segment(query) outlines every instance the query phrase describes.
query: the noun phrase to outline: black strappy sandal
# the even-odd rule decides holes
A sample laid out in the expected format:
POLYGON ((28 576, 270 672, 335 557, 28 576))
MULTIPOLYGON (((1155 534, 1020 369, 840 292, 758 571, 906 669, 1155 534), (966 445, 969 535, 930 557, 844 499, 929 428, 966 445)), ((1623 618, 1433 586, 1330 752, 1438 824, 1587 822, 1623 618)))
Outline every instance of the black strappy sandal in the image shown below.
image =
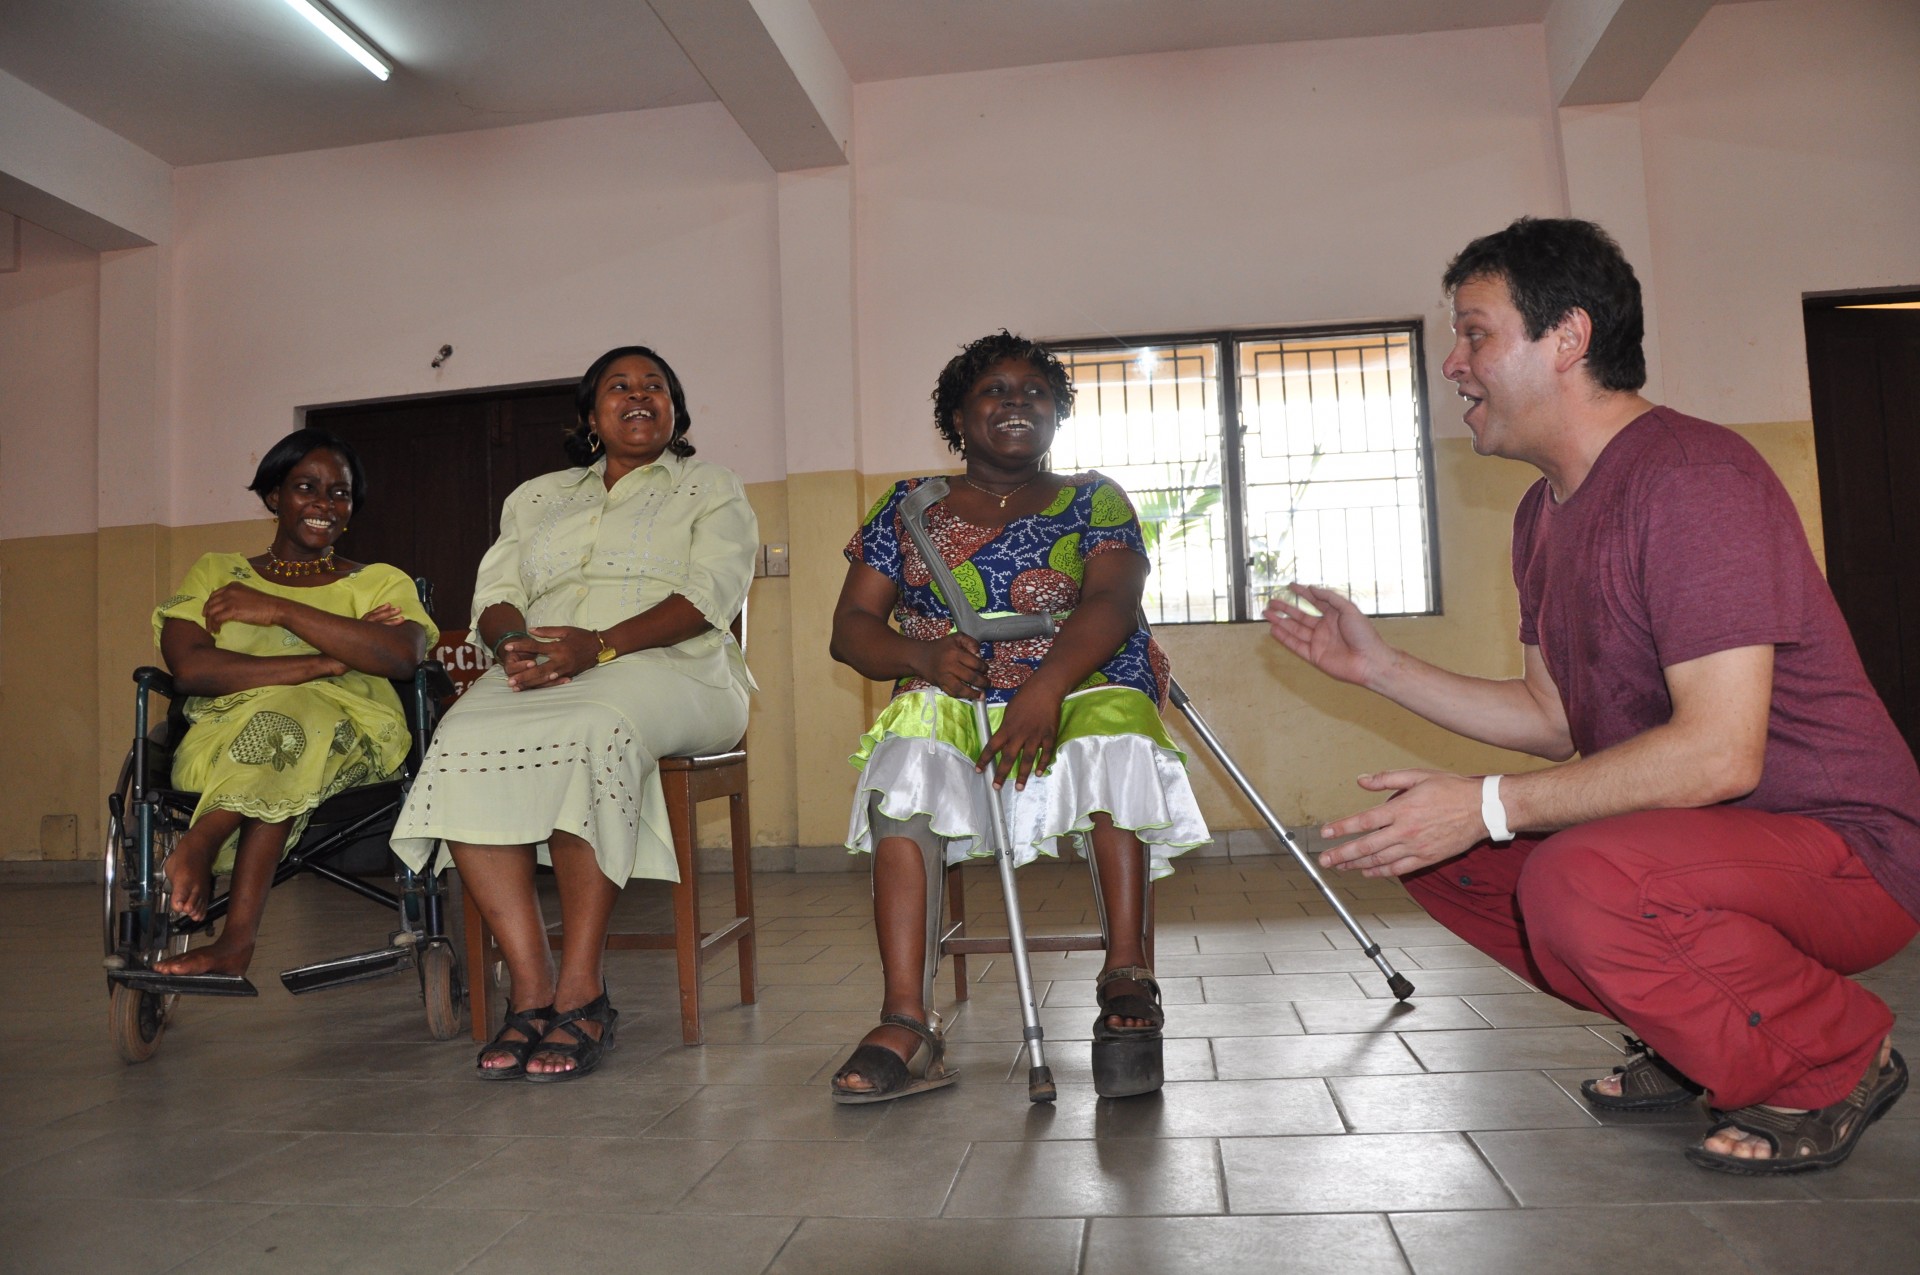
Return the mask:
POLYGON ((526 1075, 525 1064, 547 1028, 556 1013, 555 1006, 550 1005, 519 1011, 509 1010, 502 1026, 476 1056, 475 1067, 480 1079, 488 1081, 521 1079, 526 1075), (487 1067, 484 1062, 487 1055, 504 1052, 514 1060, 510 1066, 487 1067), (504 1040, 508 1031, 519 1031, 523 1037, 519 1040, 504 1040))
POLYGON ((1141 967, 1120 967, 1101 973, 1095 988, 1101 1011, 1094 1024, 1091 1063, 1096 1092, 1100 1097, 1129 1097, 1157 1091, 1164 1085, 1163 1018, 1160 988, 1151 970, 1141 967), (1107 986, 1116 981, 1137 981, 1147 992, 1107 996, 1107 986), (1148 1020, 1146 1027, 1115 1027, 1108 1024, 1110 1016, 1148 1020))
POLYGON ((604 991, 594 1001, 572 1010, 557 1014, 549 1023, 543 1036, 529 1054, 547 1054, 575 1062, 573 1067, 557 1071, 525 1071, 524 1078, 531 1083, 556 1083, 583 1077, 597 1068, 605 1052, 614 1046, 615 1027, 619 1014, 610 1004, 608 994, 604 991), (602 1028, 600 1038, 594 1038, 573 1025, 580 1022, 594 1023, 602 1028), (573 1043, 553 1043, 554 1033, 564 1031, 573 1038, 573 1043))
POLYGON ((935 1027, 898 1013, 882 1016, 880 1024, 905 1027, 921 1039, 911 1060, 904 1062, 891 1050, 879 1044, 860 1044, 834 1076, 831 1088, 834 1102, 844 1104, 866 1104, 892 1100, 952 1084, 958 1077, 958 1071, 947 1067, 944 1061, 944 1034, 935 1015, 935 1027), (842 1082, 851 1075, 859 1075, 870 1081, 870 1089, 847 1088, 842 1082))

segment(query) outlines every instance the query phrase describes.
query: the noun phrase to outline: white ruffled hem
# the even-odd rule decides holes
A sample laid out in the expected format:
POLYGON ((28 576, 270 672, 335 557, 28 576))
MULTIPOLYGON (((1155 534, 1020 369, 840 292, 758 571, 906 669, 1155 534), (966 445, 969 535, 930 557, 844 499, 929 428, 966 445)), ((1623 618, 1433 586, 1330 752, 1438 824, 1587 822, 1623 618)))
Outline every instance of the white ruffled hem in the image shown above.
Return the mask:
MULTIPOLYGON (((1054 841, 1064 835, 1080 836, 1092 830, 1092 812, 1108 812, 1117 826, 1132 832, 1148 847, 1153 879, 1172 874, 1171 858, 1210 839, 1181 759, 1140 735, 1085 736, 1062 745, 1049 774, 1031 777, 1023 791, 1009 783, 1000 790, 1014 844, 1016 865, 1023 866, 1043 854, 1057 857, 1054 841)), ((876 744, 857 784, 846 848, 853 852, 872 852, 868 794, 880 793, 882 813, 900 821, 926 813, 936 834, 947 839, 946 860, 949 865, 993 854, 985 835, 989 817, 982 777, 974 771, 974 763, 951 745, 934 739, 890 736, 876 744)))

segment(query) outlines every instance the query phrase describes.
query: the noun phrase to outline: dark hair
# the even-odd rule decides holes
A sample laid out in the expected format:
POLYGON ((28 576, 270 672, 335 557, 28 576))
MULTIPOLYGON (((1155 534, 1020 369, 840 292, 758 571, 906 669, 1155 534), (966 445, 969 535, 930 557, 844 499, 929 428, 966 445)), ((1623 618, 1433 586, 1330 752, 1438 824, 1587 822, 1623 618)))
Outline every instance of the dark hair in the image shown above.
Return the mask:
POLYGON ((1596 224, 1585 220, 1521 218, 1502 230, 1474 240, 1450 263, 1443 277, 1443 289, 1451 296, 1462 284, 1481 278, 1501 278, 1524 321, 1529 340, 1538 340, 1577 307, 1588 313, 1592 327, 1586 361, 1589 372, 1602 389, 1634 392, 1645 384, 1644 319, 1639 281, 1614 239, 1596 224))
POLYGON ((1003 329, 971 342, 943 368, 932 396, 936 427, 952 452, 962 452, 962 438, 952 419, 971 387, 994 366, 1005 361, 1026 361, 1042 373, 1055 399, 1057 419, 1063 420, 1070 416, 1075 394, 1069 375, 1059 360, 1045 347, 1003 329))
POLYGON ((568 460, 579 466, 589 465, 603 453, 603 445, 592 430, 588 420, 596 403, 599 380, 614 362, 630 356, 644 357, 658 366, 667 382, 675 419, 674 432, 666 448, 679 457, 691 457, 697 449, 685 436, 692 422, 682 385, 671 365, 650 347, 631 345, 611 349, 594 361, 580 379, 574 396, 578 424, 563 435, 563 447, 568 460))
POLYGON ((278 490, 291 470, 305 457, 316 450, 330 450, 338 454, 345 463, 349 474, 353 509, 357 513, 367 500, 368 490, 362 465, 355 451, 344 441, 326 430, 315 428, 303 428, 287 435, 272 446, 262 458, 248 489, 257 494, 265 505, 269 494, 278 490))

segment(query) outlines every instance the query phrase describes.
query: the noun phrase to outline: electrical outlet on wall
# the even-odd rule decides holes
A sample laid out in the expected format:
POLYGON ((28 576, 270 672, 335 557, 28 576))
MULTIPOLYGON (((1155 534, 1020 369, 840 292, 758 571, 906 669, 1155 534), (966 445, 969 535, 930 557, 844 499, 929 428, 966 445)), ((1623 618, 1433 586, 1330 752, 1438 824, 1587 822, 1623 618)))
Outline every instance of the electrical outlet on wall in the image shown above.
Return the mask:
POLYGON ((784 543, 771 543, 762 546, 760 569, 757 574, 772 577, 785 577, 790 575, 788 555, 788 545, 784 543))

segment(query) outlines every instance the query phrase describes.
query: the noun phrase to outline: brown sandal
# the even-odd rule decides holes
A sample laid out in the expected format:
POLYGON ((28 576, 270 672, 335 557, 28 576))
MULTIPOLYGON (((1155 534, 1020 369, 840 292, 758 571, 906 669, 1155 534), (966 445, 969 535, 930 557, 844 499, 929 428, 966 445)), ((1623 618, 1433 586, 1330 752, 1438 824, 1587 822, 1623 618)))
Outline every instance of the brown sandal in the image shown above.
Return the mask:
POLYGON ((1707 1137, 1731 1128, 1768 1141, 1773 1153, 1770 1158, 1746 1158, 1709 1151, 1702 1145, 1689 1148, 1686 1154, 1694 1164, 1729 1173, 1754 1176, 1803 1172, 1836 1166, 1849 1157, 1866 1128, 1886 1112, 1908 1087, 1908 1069, 1897 1049, 1884 1067, 1872 1066, 1851 1092, 1838 1102, 1814 1111, 1790 1112, 1763 1106, 1751 1106, 1719 1113, 1707 1137))
POLYGON ((877 1044, 860 1044, 834 1076, 831 1087, 834 1102, 842 1104, 864 1104, 892 1100, 952 1084, 958 1077, 958 1070, 948 1068, 944 1061, 945 1037, 937 1015, 930 1014, 934 1026, 901 1014, 884 1014, 880 1024, 907 1028, 921 1039, 911 1059, 903 1062, 892 1050, 877 1044), (853 1074, 868 1079, 872 1088, 857 1089, 844 1086, 843 1081, 853 1074))
POLYGON ((1683 1106, 1698 1099, 1704 1091, 1654 1052, 1642 1041, 1630 1035, 1623 1035, 1630 1061, 1614 1068, 1611 1073, 1620 1077, 1621 1092, 1616 1095, 1600 1091, 1597 1080, 1586 1080, 1581 1083, 1581 1091, 1587 1102, 1596 1109, 1617 1112, 1642 1112, 1661 1111, 1683 1106))

